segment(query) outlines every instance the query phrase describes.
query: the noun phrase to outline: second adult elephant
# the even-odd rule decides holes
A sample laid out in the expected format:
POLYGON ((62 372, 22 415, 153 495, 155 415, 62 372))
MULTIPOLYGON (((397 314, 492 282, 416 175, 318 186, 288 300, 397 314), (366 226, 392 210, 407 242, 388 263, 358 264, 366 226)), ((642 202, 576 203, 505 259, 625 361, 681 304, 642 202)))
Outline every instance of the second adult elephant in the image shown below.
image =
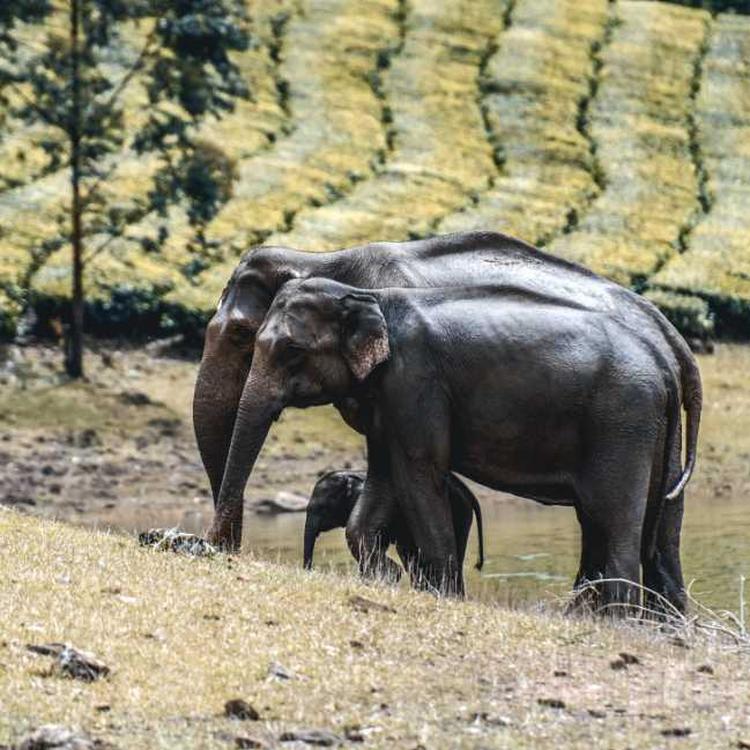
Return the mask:
MULTIPOLYGON (((358 290, 326 279, 288 282, 277 295, 258 334, 252 365, 241 399, 211 535, 222 540, 241 527, 244 488, 270 425, 286 406, 305 407, 333 402, 346 418, 351 408, 367 438, 368 472, 363 495, 347 525, 347 538, 353 553, 368 560, 395 509, 404 515, 418 551, 425 584, 461 590, 446 479, 452 469, 489 487, 546 503, 574 506, 581 522, 583 540, 579 581, 608 580, 598 588, 604 603, 631 602, 643 563, 644 583, 681 609, 685 602, 679 555, 679 538, 683 490, 694 467, 702 397, 699 371, 685 342, 658 312, 634 316, 637 304, 604 308, 599 302, 523 284, 445 289, 358 290), (687 410, 687 459, 684 471, 681 465, 681 405, 687 410)), ((624 301, 633 293, 620 289, 624 301)))
MULTIPOLYGON (((619 307, 624 310, 638 304, 637 300, 621 297, 619 287, 579 266, 543 252, 519 240, 495 232, 470 232, 407 242, 384 242, 324 253, 305 252, 283 247, 260 247, 247 252, 229 280, 207 329, 203 354, 195 388, 193 408, 194 427, 199 449, 212 489, 214 501, 218 498, 241 395, 253 360, 256 335, 278 291, 286 282, 314 277, 331 279, 361 288, 410 287, 447 287, 486 283, 520 283, 596 303, 601 307, 619 307)), ((233 535, 217 540, 224 546, 236 546, 240 540, 240 531, 237 527, 233 535)))

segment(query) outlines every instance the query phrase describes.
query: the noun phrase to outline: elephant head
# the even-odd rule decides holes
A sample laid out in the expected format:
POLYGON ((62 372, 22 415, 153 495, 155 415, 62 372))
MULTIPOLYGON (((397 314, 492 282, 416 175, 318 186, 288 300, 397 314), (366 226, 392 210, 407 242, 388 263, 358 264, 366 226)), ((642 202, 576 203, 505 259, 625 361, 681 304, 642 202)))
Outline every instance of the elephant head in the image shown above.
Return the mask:
POLYGON ((364 481, 364 474, 359 472, 343 471, 333 471, 325 474, 316 482, 307 507, 304 537, 304 567, 308 569, 312 568, 315 543, 319 534, 336 528, 345 527, 353 509, 362 492, 364 481))
POLYGON ((193 423, 199 451, 211 485, 214 503, 218 498, 240 398, 251 366, 256 335, 279 288, 287 281, 302 275, 301 264, 313 262, 296 251, 281 247, 261 247, 247 253, 233 274, 223 292, 216 312, 207 326, 203 353, 194 392, 193 409, 193 423))
POLYGON ((242 391, 216 507, 216 512, 209 540, 224 547, 237 548, 241 538, 243 497, 244 489, 271 425, 287 405, 302 408, 345 400, 390 353, 386 322, 377 300, 373 294, 327 280, 290 281, 277 294, 256 336, 252 363, 242 391))

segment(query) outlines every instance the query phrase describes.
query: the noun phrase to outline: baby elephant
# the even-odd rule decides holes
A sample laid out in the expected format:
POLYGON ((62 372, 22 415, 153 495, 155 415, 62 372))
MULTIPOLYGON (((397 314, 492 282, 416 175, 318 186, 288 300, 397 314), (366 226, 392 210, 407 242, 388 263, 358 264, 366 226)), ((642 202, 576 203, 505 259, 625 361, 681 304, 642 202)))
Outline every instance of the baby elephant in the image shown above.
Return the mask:
MULTIPOLYGON (((314 546, 319 533, 346 526, 350 515, 361 494, 365 479, 365 473, 352 471, 332 471, 321 476, 314 488, 307 508, 304 541, 304 567, 309 570, 312 566, 314 546)), ((465 484, 452 473, 446 478, 451 505, 458 556, 459 571, 461 570, 472 521, 472 514, 476 515, 478 539, 478 560, 475 566, 479 571, 483 566, 484 558, 482 517, 480 506, 475 496, 465 484)), ((407 532, 405 523, 400 518, 393 518, 382 541, 385 546, 395 542, 405 568, 408 567, 413 545, 405 540, 407 532)))

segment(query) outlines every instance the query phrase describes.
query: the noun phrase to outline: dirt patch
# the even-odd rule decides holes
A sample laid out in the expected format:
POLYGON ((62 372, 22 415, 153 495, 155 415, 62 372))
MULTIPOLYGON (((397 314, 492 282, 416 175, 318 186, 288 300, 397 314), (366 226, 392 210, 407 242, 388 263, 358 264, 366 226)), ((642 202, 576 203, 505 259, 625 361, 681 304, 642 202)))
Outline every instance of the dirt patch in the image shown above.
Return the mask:
MULTIPOLYGON (((0 464, 4 466, 0 503, 55 518, 118 524, 118 518, 146 517, 151 509, 211 512, 210 488, 194 440, 190 410, 198 362, 196 356, 154 356, 140 350, 99 346, 88 356, 86 382, 70 382, 61 373, 61 353, 54 347, 15 347, 0 349, 0 464)), ((273 499, 282 490, 307 495, 321 471, 363 463, 361 439, 349 430, 332 408, 320 408, 304 413, 290 409, 272 429, 246 494, 253 503, 273 499)))

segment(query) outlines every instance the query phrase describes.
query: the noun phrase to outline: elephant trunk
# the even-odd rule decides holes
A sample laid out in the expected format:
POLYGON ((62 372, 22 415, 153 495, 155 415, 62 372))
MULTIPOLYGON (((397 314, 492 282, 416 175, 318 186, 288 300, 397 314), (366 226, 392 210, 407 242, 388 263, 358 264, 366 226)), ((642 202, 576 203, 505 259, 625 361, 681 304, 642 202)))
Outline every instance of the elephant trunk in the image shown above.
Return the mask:
POLYGON ((271 425, 281 410, 280 401, 272 397, 268 379, 254 366, 251 370, 241 397, 216 506, 214 521, 208 537, 210 542, 226 549, 238 549, 241 541, 243 513, 243 495, 248 480, 271 425))
POLYGON ((214 504, 216 505, 220 491, 234 427, 238 405, 250 367, 249 358, 239 356, 237 352, 224 354, 209 349, 209 342, 200 365, 193 398, 193 426, 200 455, 210 482, 214 504))
POLYGON ((306 521, 304 535, 304 541, 303 564, 304 568, 308 570, 312 568, 313 561, 314 547, 318 536, 320 532, 317 520, 312 516, 308 514, 306 521))

